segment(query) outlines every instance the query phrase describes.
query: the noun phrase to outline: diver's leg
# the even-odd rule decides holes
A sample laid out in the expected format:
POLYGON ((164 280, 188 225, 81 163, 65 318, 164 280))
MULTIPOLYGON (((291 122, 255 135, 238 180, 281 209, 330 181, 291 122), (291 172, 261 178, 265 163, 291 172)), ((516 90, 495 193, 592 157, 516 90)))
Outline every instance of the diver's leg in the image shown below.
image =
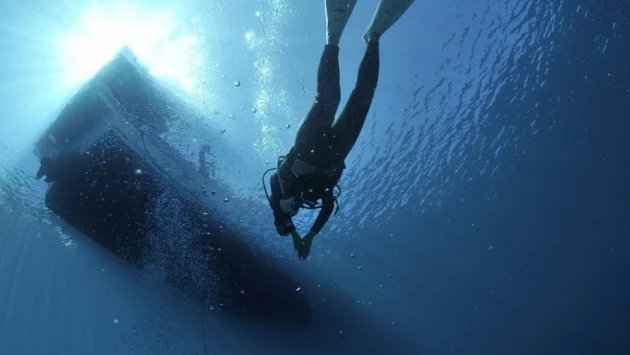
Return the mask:
MULTIPOLYGON (((317 92, 315 100, 311 108, 299 125, 296 136, 296 146, 303 146, 313 139, 324 128, 328 128, 332 123, 340 102, 341 96, 339 73, 339 47, 334 44, 327 44, 324 49, 319 64, 317 76, 317 92)), ((305 147, 304 149, 311 149, 305 147)))
POLYGON ((338 44, 343 31, 358 0, 325 0, 326 23, 327 39, 327 44, 338 44))
POLYGON ((313 105, 298 127, 295 144, 299 150, 312 150, 311 144, 322 129, 330 127, 333 121, 341 99, 339 68, 339 51, 338 42, 352 12, 357 0, 325 0, 326 23, 327 29, 327 42, 320 60, 317 77, 317 94, 313 105))
POLYGON ((332 125, 333 133, 336 136, 339 143, 338 152, 339 158, 344 159, 348 155, 358 138, 368 114, 374 95, 377 85, 379 70, 379 34, 372 34, 368 42, 367 48, 361 63, 359 70, 356 84, 342 112, 332 125))
POLYGON ((391 26, 395 24, 398 20, 407 10, 411 6, 415 0, 380 0, 379 3, 370 23, 367 28, 363 37, 367 43, 369 35, 373 33, 384 34, 391 26))

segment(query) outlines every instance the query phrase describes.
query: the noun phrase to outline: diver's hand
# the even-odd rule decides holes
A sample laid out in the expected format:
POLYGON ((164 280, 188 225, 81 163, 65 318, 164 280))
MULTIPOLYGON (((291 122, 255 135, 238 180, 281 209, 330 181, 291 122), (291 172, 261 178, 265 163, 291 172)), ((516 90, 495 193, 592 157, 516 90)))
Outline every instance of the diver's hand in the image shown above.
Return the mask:
POLYGON ((298 258, 301 260, 306 260, 308 257, 311 249, 312 243, 312 242, 316 234, 316 233, 310 231, 300 240, 299 240, 296 245, 296 241, 294 239, 294 245, 298 253, 298 258))
POLYGON ((309 239, 303 238, 297 248, 298 256, 299 260, 305 260, 308 258, 311 248, 312 243, 312 239, 309 239))
MULTIPOLYGON (((298 258, 301 260, 305 260, 308 255, 308 251, 307 250, 305 254, 305 240, 301 238, 297 231, 295 231, 291 232, 291 233, 294 245, 294 249, 296 250, 298 254, 298 258)), ((309 245, 308 249, 310 250, 310 242, 309 245)))
POLYGON ((299 246, 301 245, 302 241, 302 239, 297 231, 296 232, 295 230, 290 233, 291 234, 294 246, 294 249, 299 252, 299 246))
POLYGON ((283 199, 279 201, 282 211, 288 214, 292 217, 296 215, 298 211, 294 197, 292 197, 288 199, 283 199))

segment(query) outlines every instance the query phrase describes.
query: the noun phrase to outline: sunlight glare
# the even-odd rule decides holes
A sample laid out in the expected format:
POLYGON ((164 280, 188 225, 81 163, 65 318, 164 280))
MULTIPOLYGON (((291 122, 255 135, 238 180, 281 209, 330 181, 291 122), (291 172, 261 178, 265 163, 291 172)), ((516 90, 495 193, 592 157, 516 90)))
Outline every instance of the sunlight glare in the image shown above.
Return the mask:
POLYGON ((76 27, 59 35, 57 44, 64 66, 63 78, 65 87, 73 87, 89 79, 125 45, 132 49, 141 63, 148 67, 153 76, 175 82, 185 91, 193 91, 197 83, 195 79, 203 64, 200 52, 200 37, 181 30, 174 13, 170 11, 154 11, 124 2, 120 2, 113 6, 105 6, 94 3, 83 12, 77 22, 76 27))

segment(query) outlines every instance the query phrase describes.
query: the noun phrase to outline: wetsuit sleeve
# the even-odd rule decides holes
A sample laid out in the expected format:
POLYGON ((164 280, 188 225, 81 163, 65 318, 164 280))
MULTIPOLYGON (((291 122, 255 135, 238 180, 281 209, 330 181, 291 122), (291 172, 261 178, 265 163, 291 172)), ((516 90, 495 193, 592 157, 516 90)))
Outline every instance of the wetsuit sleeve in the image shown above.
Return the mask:
POLYGON ((325 224, 326 224, 334 209, 334 198, 331 189, 322 199, 322 207, 311 229, 314 233, 318 234, 325 224))
POLYGON ((289 234, 296 229, 292 221, 291 216, 283 212, 280 206, 280 201, 283 197, 282 196, 278 174, 274 173, 270 178, 271 194, 271 207, 273 212, 274 218, 274 223, 277 229, 278 234, 284 236, 289 234))

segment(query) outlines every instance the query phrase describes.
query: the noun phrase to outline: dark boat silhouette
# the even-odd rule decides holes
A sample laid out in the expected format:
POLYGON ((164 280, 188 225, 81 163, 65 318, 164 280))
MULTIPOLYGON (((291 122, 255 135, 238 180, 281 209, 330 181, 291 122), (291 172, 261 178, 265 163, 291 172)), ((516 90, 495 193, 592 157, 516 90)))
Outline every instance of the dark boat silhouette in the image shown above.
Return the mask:
MULTIPOLYGON (((50 184, 45 201, 48 208, 70 225, 101 245, 140 267, 155 266, 163 271, 167 280, 182 290, 230 312, 252 320, 309 324, 313 318, 309 301, 304 293, 295 291, 300 286, 270 258, 241 236, 233 213, 249 201, 230 200, 230 209, 225 207, 224 196, 232 196, 230 186, 199 171, 160 136, 167 131, 168 124, 190 110, 168 90, 162 86, 139 64, 130 50, 125 47, 89 81, 74 96, 36 144, 35 151, 42 163, 38 178, 44 177, 50 184)), ((202 163, 209 164, 202 150, 202 163)))

